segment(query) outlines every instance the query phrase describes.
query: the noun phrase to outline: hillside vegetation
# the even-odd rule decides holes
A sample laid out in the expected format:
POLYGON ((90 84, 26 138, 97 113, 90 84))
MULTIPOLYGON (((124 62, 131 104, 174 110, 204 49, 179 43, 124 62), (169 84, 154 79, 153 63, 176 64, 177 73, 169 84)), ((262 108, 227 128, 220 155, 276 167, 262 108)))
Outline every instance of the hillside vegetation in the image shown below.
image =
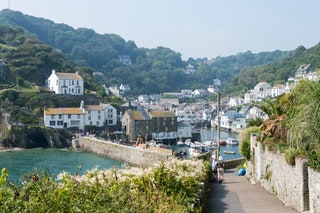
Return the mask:
MULTIPOLYGON (((97 82, 101 82, 107 86, 113 86, 123 84, 127 84, 131 87, 133 95, 180 91, 182 89, 194 89, 201 88, 206 89, 208 85, 213 84, 213 79, 218 78, 221 80, 224 86, 228 84, 234 76, 240 74, 250 68, 255 69, 262 65, 275 63, 280 59, 286 58, 292 55, 292 51, 282 51, 266 52, 254 54, 249 51, 244 53, 240 53, 234 56, 224 57, 220 57, 210 60, 206 58, 200 59, 195 59, 191 58, 186 61, 181 60, 181 54, 166 47, 149 48, 137 47, 134 41, 127 41, 118 35, 114 34, 97 34, 93 30, 84 28, 75 29, 65 24, 58 24, 46 19, 25 15, 20 12, 8 10, 2 10, 0 13, 0 24, 22 29, 30 35, 38 39, 52 47, 55 52, 60 52, 68 59, 81 67, 88 67, 92 70, 102 73, 104 75, 92 79, 97 82), (130 57, 132 65, 125 65, 120 62, 119 57, 124 55, 130 57), (183 72, 188 64, 192 64, 197 71, 188 75, 183 72)), ((242 85, 242 82, 233 81, 238 83, 234 84, 234 88, 229 88, 227 92, 236 92, 248 88, 250 84, 242 85)), ((251 83, 257 82, 262 79, 253 79, 251 83)))

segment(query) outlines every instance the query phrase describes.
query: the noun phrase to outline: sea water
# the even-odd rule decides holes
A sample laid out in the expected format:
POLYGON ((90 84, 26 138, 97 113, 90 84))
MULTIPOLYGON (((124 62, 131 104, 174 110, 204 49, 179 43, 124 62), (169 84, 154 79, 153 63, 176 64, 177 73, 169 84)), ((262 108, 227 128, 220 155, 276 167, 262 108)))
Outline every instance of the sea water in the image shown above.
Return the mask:
MULTIPOLYGON (((225 160, 229 160, 238 159, 243 157, 240 153, 238 145, 223 145, 225 146, 220 146, 220 154, 223 158, 225 160), (226 151, 232 151, 236 154, 227 154, 223 152, 226 151)), ((200 132, 201 141, 203 142, 208 141, 217 141, 217 130, 212 128, 211 129, 205 128, 207 129, 201 129, 200 132)), ((234 138, 238 139, 238 135, 239 134, 228 131, 221 131, 220 134, 220 141, 224 141, 228 138, 234 138)), ((183 151, 187 151, 188 153, 188 147, 179 147, 171 144, 170 148, 175 152, 183 151)))
POLYGON ((12 150, 0 151, 0 170, 5 167, 9 173, 9 179, 15 181, 19 180, 19 178, 36 170, 40 173, 46 171, 51 176, 55 177, 62 172, 68 172, 72 175, 78 174, 82 174, 86 171, 96 168, 100 169, 121 168, 122 166, 122 162, 105 158, 98 155, 81 151, 77 151, 69 149, 14 149, 12 150))
MULTIPOLYGON (((240 153, 238 145, 226 145, 224 146, 220 146, 220 154, 223 158, 225 160, 229 160, 241 158, 243 157, 240 153), (232 151, 236 153, 234 154, 227 154, 223 152, 225 151, 232 151)), ((204 129, 200 130, 201 140, 202 141, 213 141, 211 140, 217 141, 217 137, 218 133, 216 129, 210 128, 212 129, 204 129)), ((228 131, 220 131, 220 141, 226 141, 227 138, 233 138, 238 139, 238 135, 239 134, 228 131)))

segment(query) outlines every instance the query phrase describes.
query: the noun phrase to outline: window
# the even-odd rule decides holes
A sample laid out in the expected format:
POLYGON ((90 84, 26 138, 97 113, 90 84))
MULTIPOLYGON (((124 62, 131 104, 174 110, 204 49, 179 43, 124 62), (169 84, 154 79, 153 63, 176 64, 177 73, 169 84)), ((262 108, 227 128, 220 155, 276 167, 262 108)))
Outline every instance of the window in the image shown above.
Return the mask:
POLYGON ((97 120, 96 125, 99 125, 99 121, 98 122, 97 120))
POLYGON ((55 121, 50 121, 50 126, 55 126, 55 121))
POLYGON ((80 94, 80 87, 78 90, 78 94, 80 94))
POLYGON ((71 119, 71 114, 68 114, 68 119, 71 119))
POLYGON ((51 115, 51 119, 55 119, 55 115, 51 115))
POLYGON ((74 85, 74 81, 72 79, 72 87, 74 85))
POLYGON ((113 120, 108 120, 108 124, 111 125, 113 124, 113 120))
POLYGON ((62 126, 63 125, 63 121, 57 121, 57 126, 62 126))
POLYGON ((98 117, 98 120, 102 119, 101 118, 100 114, 98 117))
POLYGON ((77 86, 79 86, 79 81, 77 81, 77 86))
POLYGON ((71 121, 71 126, 78 126, 80 123, 80 121, 71 121))
POLYGON ((90 125, 92 125, 92 121, 90 121, 90 125))
POLYGON ((99 116, 101 113, 101 111, 98 111, 99 116))
POLYGON ((59 119, 62 119, 62 115, 59 115, 59 119))
POLYGON ((113 118, 113 116, 114 115, 110 114, 109 113, 108 118, 113 118))
POLYGON ((108 109, 108 112, 112 113, 113 111, 113 109, 108 109))
POLYGON ((77 118, 80 119, 80 114, 77 114, 77 118))
POLYGON ((88 119, 89 120, 91 120, 91 116, 89 114, 88 119))

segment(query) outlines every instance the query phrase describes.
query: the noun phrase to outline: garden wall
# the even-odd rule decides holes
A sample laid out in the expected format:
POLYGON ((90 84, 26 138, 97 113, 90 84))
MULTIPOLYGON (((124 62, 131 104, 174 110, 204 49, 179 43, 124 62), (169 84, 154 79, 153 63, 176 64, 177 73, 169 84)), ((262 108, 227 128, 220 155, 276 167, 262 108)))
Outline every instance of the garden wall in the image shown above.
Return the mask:
POLYGON ((253 133, 250 138, 251 146, 252 161, 247 163, 247 175, 251 180, 252 183, 256 184, 260 184, 268 191, 278 197, 284 204, 293 208, 300 212, 310 210, 310 212, 320 212, 320 206, 319 202, 320 192, 320 174, 307 167, 307 160, 305 159, 296 158, 294 166, 288 164, 285 160, 284 154, 280 153, 275 153, 265 149, 264 151, 262 144, 256 140, 256 137, 253 133))

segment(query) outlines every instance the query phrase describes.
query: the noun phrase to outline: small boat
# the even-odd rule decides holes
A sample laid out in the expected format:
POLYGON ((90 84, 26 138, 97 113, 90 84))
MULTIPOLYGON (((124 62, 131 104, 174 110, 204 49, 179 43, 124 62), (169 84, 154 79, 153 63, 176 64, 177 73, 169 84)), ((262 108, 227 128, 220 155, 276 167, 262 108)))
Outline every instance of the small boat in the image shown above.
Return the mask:
POLYGON ((191 139, 186 139, 185 141, 185 145, 189 147, 190 147, 191 143, 192 145, 191 139))
POLYGON ((226 144, 229 145, 238 145, 239 144, 239 140, 237 139, 232 138, 228 138, 226 141, 226 144))
POLYGON ((195 148, 189 148, 189 153, 190 157, 195 157, 200 155, 201 153, 201 151, 199 149, 195 148))
POLYGON ((177 143, 178 148, 179 147, 182 147, 186 145, 182 140, 179 140, 177 143))
POLYGON ((225 150, 224 153, 227 154, 236 154, 236 152, 235 151, 231 151, 225 150))
POLYGON ((226 144, 226 141, 220 141, 220 146, 226 146, 227 142, 226 144))

